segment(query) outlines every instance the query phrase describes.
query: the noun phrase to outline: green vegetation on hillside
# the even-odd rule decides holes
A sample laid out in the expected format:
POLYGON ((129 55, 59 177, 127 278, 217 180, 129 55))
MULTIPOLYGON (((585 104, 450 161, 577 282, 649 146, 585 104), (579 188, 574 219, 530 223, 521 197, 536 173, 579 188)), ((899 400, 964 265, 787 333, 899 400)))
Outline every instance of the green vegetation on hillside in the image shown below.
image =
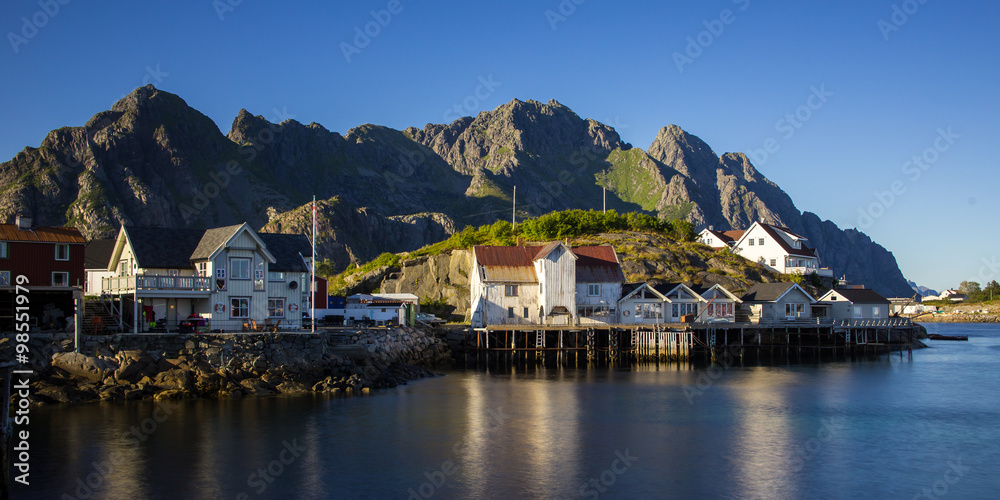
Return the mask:
POLYGON ((497 221, 492 224, 477 227, 469 226, 444 241, 424 247, 411 253, 410 256, 433 255, 452 249, 464 249, 479 245, 514 245, 518 236, 530 241, 546 241, 578 237, 584 235, 611 232, 634 231, 661 234, 678 241, 693 241, 696 236, 693 224, 687 221, 670 221, 659 219, 653 216, 635 212, 620 214, 614 210, 603 212, 592 210, 567 210, 548 214, 520 222, 514 230, 508 221, 497 221))

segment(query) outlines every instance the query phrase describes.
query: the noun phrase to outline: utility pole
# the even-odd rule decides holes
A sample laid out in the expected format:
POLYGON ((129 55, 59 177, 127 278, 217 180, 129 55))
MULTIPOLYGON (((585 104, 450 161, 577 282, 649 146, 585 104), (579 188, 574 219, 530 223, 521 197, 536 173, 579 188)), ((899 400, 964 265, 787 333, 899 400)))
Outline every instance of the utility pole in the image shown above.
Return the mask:
POLYGON ((512 202, 512 233, 516 226, 516 184, 513 189, 512 202))
POLYGON ((606 213, 606 187, 602 187, 603 201, 603 209, 602 213, 606 213))

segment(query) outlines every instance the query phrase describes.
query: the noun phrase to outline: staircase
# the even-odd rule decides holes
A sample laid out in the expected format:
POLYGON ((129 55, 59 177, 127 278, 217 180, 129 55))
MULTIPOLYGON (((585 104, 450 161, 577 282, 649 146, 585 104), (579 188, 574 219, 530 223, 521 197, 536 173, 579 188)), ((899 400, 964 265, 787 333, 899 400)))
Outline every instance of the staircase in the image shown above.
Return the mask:
POLYGON ((110 312, 104 302, 94 299, 87 299, 84 304, 83 331, 85 334, 108 333, 113 329, 117 331, 118 327, 117 320, 110 312), (103 325, 103 332, 99 332, 100 328, 95 326, 99 324, 103 325), (94 318, 100 318, 99 320, 94 318))

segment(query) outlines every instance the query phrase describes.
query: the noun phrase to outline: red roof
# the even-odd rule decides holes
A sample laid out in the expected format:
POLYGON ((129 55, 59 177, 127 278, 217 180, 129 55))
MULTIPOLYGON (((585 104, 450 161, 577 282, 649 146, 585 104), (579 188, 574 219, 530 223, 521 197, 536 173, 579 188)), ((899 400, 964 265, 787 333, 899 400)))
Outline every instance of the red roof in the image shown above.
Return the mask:
MULTIPOLYGON (((497 281, 537 282, 537 278, 534 272, 534 260, 543 257, 560 243, 554 242, 543 247, 535 246, 475 246, 474 251, 478 264, 486 268, 487 280, 497 281)), ((571 248, 572 253, 576 256, 577 282, 620 282, 625 281, 614 248, 608 244, 599 246, 587 246, 571 248)))
POLYGON ((592 246, 574 247, 571 251, 579 257, 576 263, 576 279, 578 283, 624 282, 624 278, 619 261, 613 247, 609 245, 592 246))
POLYGON ((57 227, 37 226, 27 230, 20 230, 16 224, 0 224, 0 241, 44 242, 78 244, 85 244, 86 241, 78 229, 71 227, 57 227))

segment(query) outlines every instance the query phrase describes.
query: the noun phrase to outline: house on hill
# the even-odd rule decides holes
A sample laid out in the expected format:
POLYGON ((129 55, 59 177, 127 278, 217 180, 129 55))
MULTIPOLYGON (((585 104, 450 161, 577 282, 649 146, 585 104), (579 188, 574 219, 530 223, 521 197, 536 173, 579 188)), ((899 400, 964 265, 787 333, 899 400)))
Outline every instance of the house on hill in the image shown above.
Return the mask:
POLYGON ((259 325, 280 323, 285 326, 298 326, 309 298, 308 277, 311 247, 307 238, 301 235, 255 233, 246 223, 205 230, 122 226, 106 269, 115 275, 102 279, 101 291, 117 304, 119 316, 127 320, 125 326, 141 331, 140 326, 163 318, 171 331, 183 319, 194 318, 212 330, 239 331, 259 325))
POLYGON ((891 302, 874 290, 861 288, 846 288, 842 289, 833 289, 821 296, 818 302, 828 305, 829 317, 836 319, 884 319, 888 317, 891 302))
POLYGON ((753 286, 740 298, 744 311, 748 313, 750 321, 754 323, 783 321, 788 319, 809 318, 813 316, 812 306, 817 302, 807 291, 797 284, 793 283, 760 283, 753 286))
POLYGON ((742 237, 745 231, 741 230, 720 231, 710 228, 704 229, 699 235, 697 240, 701 243, 716 249, 727 248, 732 248, 733 244, 742 237))
POLYGON ((779 273, 792 274, 815 274, 825 277, 833 277, 833 270, 820 267, 819 258, 815 251, 805 245, 806 238, 793 232, 786 227, 754 222, 733 245, 734 252, 749 260, 763 265, 779 273))
POLYGON ((569 248, 564 242, 553 242, 543 246, 477 246, 473 248, 473 268, 470 278, 471 308, 471 322, 473 327, 482 328, 490 325, 521 324, 567 325, 597 323, 613 323, 617 315, 617 305, 624 279, 618 257, 611 246, 569 248))

